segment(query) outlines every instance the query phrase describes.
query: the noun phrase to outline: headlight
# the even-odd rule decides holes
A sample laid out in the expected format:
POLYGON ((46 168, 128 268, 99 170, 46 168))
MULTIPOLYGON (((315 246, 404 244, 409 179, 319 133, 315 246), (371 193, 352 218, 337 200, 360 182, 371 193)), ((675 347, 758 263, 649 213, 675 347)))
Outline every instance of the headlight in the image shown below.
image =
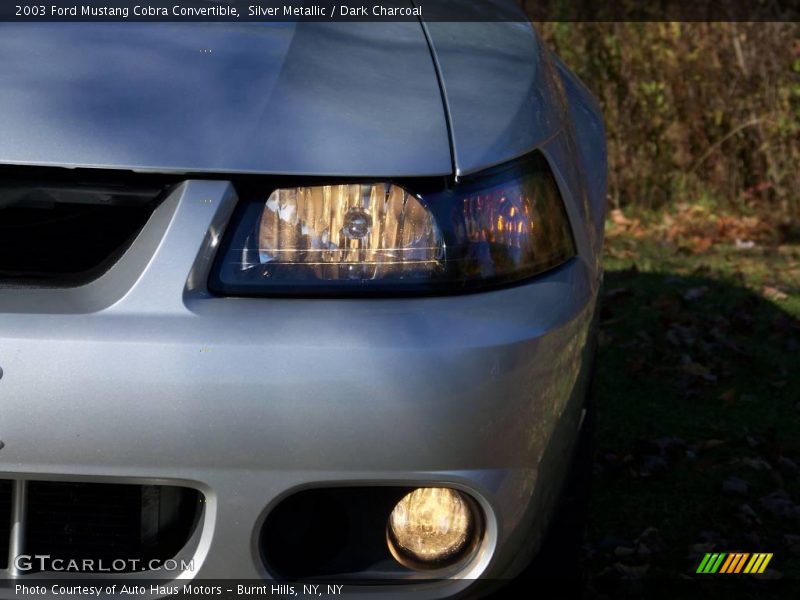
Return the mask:
POLYGON ((524 159, 461 182, 450 189, 440 190, 390 183, 337 184, 278 188, 259 198, 244 198, 217 261, 210 283, 211 291, 224 295, 410 293, 442 293, 473 289, 521 280, 559 265, 575 255, 575 247, 565 210, 555 181, 543 157, 537 153, 524 159))
POLYGON ((417 199, 401 188, 390 184, 351 184, 279 189, 272 192, 260 212, 255 239, 257 249, 256 262, 244 264, 244 268, 257 268, 260 277, 320 281, 355 281, 428 277, 439 268, 444 255, 442 238, 430 214, 417 199))

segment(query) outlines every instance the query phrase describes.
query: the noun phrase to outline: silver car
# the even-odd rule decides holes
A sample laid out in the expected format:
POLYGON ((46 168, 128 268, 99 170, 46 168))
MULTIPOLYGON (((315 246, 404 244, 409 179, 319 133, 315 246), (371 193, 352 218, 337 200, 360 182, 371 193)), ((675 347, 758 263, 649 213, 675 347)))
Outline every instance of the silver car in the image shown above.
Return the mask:
POLYGON ((593 355, 593 322, 598 294, 606 182, 605 139, 599 109, 588 91, 540 41, 529 22, 405 22, 239 24, 3 24, 0 34, 0 580, 80 579, 161 580, 180 586, 225 579, 255 582, 336 581, 399 595, 445 597, 473 589, 474 580, 512 578, 536 555, 558 502, 582 426, 593 355))

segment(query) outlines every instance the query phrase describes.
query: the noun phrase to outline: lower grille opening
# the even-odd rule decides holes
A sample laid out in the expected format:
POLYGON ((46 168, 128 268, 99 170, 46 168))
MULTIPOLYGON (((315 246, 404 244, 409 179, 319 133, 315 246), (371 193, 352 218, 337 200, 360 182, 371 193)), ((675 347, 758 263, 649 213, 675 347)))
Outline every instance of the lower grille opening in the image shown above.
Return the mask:
POLYGON ((12 484, 10 481, 0 480, 0 571, 8 567, 8 560, 9 542, 11 526, 11 502, 12 484))
POLYGON ((50 555, 51 559, 32 565, 35 571, 61 571, 69 564, 69 571, 92 572, 113 567, 113 572, 129 572, 149 570, 153 560, 161 563, 176 556, 190 538, 202 515, 203 495, 193 489, 170 486, 32 481, 28 483, 26 534, 23 544, 26 555, 50 555))
POLYGON ((274 578, 281 580, 299 580, 344 581, 352 585, 408 583, 447 579, 462 571, 475 556, 484 535, 483 514, 475 499, 468 494, 451 488, 390 486, 361 486, 310 489, 299 491, 283 499, 266 517, 259 540, 262 560, 274 578))
POLYGON ((267 567, 276 578, 292 580, 329 577, 358 579, 370 572, 380 578, 389 578, 410 571, 393 560, 386 542, 386 527, 389 515, 396 504, 412 488, 396 487, 355 487, 351 488, 326 488, 301 491, 288 497, 272 510, 266 519, 261 534, 261 552, 267 567))

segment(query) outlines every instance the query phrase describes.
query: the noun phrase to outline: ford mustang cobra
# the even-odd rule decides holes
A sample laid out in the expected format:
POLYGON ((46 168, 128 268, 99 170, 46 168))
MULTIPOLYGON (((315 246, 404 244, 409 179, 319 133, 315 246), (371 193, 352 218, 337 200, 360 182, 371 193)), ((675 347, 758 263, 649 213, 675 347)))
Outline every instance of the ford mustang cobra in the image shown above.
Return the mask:
POLYGON ((73 560, 122 566, 105 575, 127 580, 155 576, 173 585, 212 579, 334 581, 435 597, 461 593, 479 580, 514 577, 538 550, 559 499, 582 425, 591 367, 605 193, 605 140, 598 107, 586 89, 540 41, 529 22, 516 22, 321 22, 246 24, 21 23, 0 25, 0 467, 0 577, 25 583, 73 560))

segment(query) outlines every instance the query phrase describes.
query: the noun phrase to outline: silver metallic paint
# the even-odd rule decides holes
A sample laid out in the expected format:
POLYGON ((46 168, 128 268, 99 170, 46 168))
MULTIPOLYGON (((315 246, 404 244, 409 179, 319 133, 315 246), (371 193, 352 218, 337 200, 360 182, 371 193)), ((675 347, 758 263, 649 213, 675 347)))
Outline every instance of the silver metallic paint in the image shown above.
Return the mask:
MULTIPOLYGON (((577 430, 586 381, 587 343, 598 290, 605 158, 601 120, 582 86, 552 65, 529 33, 519 30, 485 61, 455 63, 455 30, 431 28, 432 38, 442 60, 457 164, 462 171, 500 162, 538 145, 553 166, 576 238, 579 256, 564 266, 522 285, 481 294, 415 299, 345 300, 215 298, 204 287, 217 244, 238 198, 226 181, 186 181, 161 205, 128 251, 111 270, 90 285, 66 290, 0 289, 0 440, 0 477, 190 482, 206 494, 203 528, 187 550, 202 565, 195 577, 266 577, 256 550, 258 526, 270 507, 292 490, 315 485, 418 483, 455 485, 473 493, 487 512, 489 536, 462 576, 513 574, 535 549, 554 506, 577 430), (494 96, 480 105, 469 85, 509 78, 512 69, 491 67, 505 61, 522 67, 526 77, 500 83, 518 99, 494 96), (550 77, 537 79, 537 68, 561 74, 563 93, 550 77), (535 87, 537 102, 518 101, 535 87), (502 107, 517 105, 513 115, 502 107)), ((181 161, 209 171, 236 170, 369 174, 382 169, 395 176, 450 170, 441 98, 435 110, 425 95, 433 125, 429 136, 418 137, 418 123, 408 115, 385 127, 409 131, 390 166, 374 150, 389 142, 358 134, 387 116, 378 110, 350 117, 356 128, 338 127, 339 138, 350 142, 338 157, 329 148, 302 161, 300 144, 267 115, 286 152, 260 153, 258 163, 236 163, 211 149, 214 141, 243 148, 243 128, 205 130, 184 155, 169 139, 162 154, 148 138, 156 128, 135 131, 122 123, 132 140, 98 138, 82 148, 88 160, 99 160, 105 147, 121 163, 171 170, 181 161)), ((27 155, 28 161, 51 165, 67 155, 61 146, 76 138, 76 131, 52 121, 43 125, 17 106, 37 144, 0 140, 0 157, 27 155)), ((392 591, 439 597, 461 590, 468 582, 453 581, 392 591)), ((489 23, 471 52, 509 31, 489 23)), ((413 52, 391 63, 404 75, 417 60, 413 52)), ((283 44, 279 31, 271 43, 265 33, 252 34, 264 44, 283 44)), ((242 26, 214 32, 233 39, 242 26)), ((480 24, 464 24, 464 33, 475 33, 480 24)), ((105 126, 80 109, 86 122, 105 126)), ((180 125, 164 122, 167 133, 180 125)), ((161 72, 157 59, 147 68, 161 72)))
POLYGON ((418 22, 350 23, 305 22, 249 24, 157 23, 97 23, 0 24, 0 163, 115 168, 176 172, 235 172, 310 175, 376 176, 424 176, 448 174, 452 169, 445 116, 428 46, 418 22))
POLYGON ((556 134, 563 125, 562 115, 557 109, 556 96, 537 36, 528 22, 468 22, 464 23, 428 22, 426 27, 430 35, 441 73, 451 124, 456 172, 460 175, 470 174, 526 154, 556 134))
MULTIPOLYGON (((95 283, 72 291, 76 307, 85 293, 89 304, 106 279, 133 281, 132 287, 89 312, 66 313, 55 297, 19 311, 30 290, 4 290, 0 297, 1 357, 6 374, 2 382, 2 433, 7 445, 0 454, 0 472, 90 479, 103 476, 196 481, 214 504, 219 524, 198 576, 251 576, 258 567, 249 553, 254 524, 266 505, 289 488, 321 482, 441 481, 462 484, 482 497, 499 516, 498 546, 515 531, 533 493, 538 464, 562 415, 576 427, 576 403, 567 404, 576 382, 591 311, 592 286, 587 267, 581 258, 527 285, 496 292, 455 297, 370 301, 213 298, 184 282, 204 279, 221 215, 227 215, 237 198, 224 182, 189 182, 176 191, 119 263, 95 283), (137 259, 141 246, 154 252, 143 268, 137 259), (162 241, 153 249, 149 229, 165 233, 162 241), (122 277, 129 269, 139 277, 122 277)), ((553 486, 538 482, 540 496, 553 486)))

